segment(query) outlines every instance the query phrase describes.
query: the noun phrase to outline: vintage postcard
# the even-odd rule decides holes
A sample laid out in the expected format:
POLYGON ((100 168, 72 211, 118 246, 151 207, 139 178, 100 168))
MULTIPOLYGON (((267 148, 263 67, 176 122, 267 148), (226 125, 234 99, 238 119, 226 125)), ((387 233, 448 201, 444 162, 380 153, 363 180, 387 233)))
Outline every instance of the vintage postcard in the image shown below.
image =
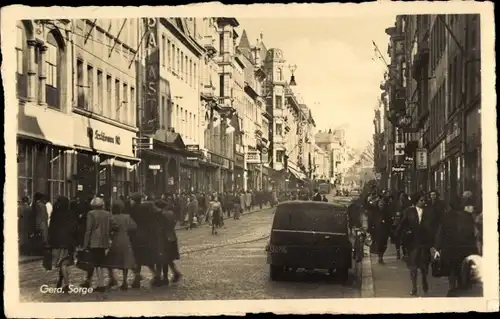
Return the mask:
POLYGON ((6 181, 4 190, 5 306, 7 317, 57 318, 61 317, 211 315, 273 312, 278 314, 335 313, 498 312, 499 284, 497 216, 496 114, 493 4, 470 2, 381 2, 358 4, 285 4, 225 5, 216 2, 174 7, 40 7, 10 6, 1 9, 2 73, 5 97, 5 127, 6 181))

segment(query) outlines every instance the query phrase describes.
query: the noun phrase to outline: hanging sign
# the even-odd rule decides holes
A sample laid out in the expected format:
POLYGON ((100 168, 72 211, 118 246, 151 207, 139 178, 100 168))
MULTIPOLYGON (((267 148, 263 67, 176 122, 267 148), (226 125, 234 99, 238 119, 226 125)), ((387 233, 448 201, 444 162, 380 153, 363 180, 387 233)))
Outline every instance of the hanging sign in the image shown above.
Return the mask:
POLYGON ((261 162, 261 157, 259 152, 257 151, 248 151, 246 155, 246 160, 248 164, 260 164, 261 162))
POLYGON ((428 168, 428 153, 427 149, 419 148, 421 149, 417 149, 416 156, 416 163, 417 169, 422 170, 424 170, 428 168))
POLYGON ((143 21, 145 29, 145 35, 144 39, 145 43, 145 80, 146 84, 144 90, 144 100, 143 98, 144 108, 141 119, 142 121, 142 132, 154 134, 159 127, 159 113, 158 106, 160 105, 159 101, 160 81, 160 55, 158 43, 158 26, 159 20, 156 18, 144 18, 143 21))
POLYGON ((399 156, 404 155, 404 151, 405 145, 404 143, 395 143, 395 148, 394 146, 395 151, 394 155, 397 156, 399 156))

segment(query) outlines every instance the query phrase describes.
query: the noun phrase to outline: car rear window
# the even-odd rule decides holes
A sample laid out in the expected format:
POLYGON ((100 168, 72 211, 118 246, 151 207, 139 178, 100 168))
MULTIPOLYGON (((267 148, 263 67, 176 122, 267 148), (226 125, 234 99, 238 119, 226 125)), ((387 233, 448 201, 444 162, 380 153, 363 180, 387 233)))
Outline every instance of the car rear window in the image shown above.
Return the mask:
POLYGON ((347 215, 344 209, 331 205, 302 205, 293 204, 289 205, 278 205, 273 222, 273 229, 290 230, 325 232, 346 233, 347 231, 347 215))

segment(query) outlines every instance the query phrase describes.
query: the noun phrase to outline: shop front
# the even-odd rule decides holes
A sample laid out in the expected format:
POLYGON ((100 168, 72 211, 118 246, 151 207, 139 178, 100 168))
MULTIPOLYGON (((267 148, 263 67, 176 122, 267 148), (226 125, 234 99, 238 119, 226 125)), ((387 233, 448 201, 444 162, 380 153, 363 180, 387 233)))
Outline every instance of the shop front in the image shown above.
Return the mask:
POLYGON ((442 199, 445 199, 447 183, 446 185, 446 171, 447 171, 445 159, 446 159, 446 141, 442 140, 430 153, 430 165, 431 187, 432 190, 436 190, 442 195, 442 199))
POLYGON ((234 188, 237 192, 238 191, 246 190, 245 187, 247 183, 245 182, 248 177, 247 173, 245 170, 244 155, 239 153, 235 153, 234 174, 234 188))
POLYGON ((71 159, 73 152, 73 119, 71 115, 38 105, 20 103, 18 117, 18 127, 16 144, 17 166, 18 198, 27 197, 31 200, 36 192, 44 193, 53 203, 59 195, 71 197, 72 173, 71 159))
POLYGON ((445 141, 446 141, 445 151, 447 164, 446 179, 448 182, 448 187, 446 197, 448 199, 453 199, 461 195, 463 186, 462 169, 461 143, 462 133, 460 122, 461 114, 457 114, 454 119, 450 120, 447 128, 445 141))
POLYGON ((270 170, 273 170, 268 167, 269 166, 263 165, 262 168, 262 190, 265 191, 269 191, 270 189, 271 184, 270 179, 270 170))
POLYGON ((482 203, 482 168, 481 161, 482 157, 481 152, 481 109, 479 103, 476 107, 466 114, 465 144, 464 165, 464 190, 469 190, 473 192, 477 207, 481 207, 482 203))
POLYGON ((234 170, 234 163, 228 159, 217 154, 211 152, 207 152, 207 162, 212 165, 217 167, 214 176, 213 183, 214 187, 210 191, 223 192, 229 192, 234 190, 234 178, 233 174, 234 170))
POLYGON ((103 195, 110 203, 114 199, 127 196, 134 191, 135 180, 133 172, 138 161, 133 152, 133 139, 137 134, 133 128, 122 125, 118 126, 80 115, 74 115, 74 144, 75 150, 73 160, 73 177, 74 183, 71 187, 71 193, 83 199, 88 199, 98 194, 103 195))
POLYGON ((201 153, 199 163, 199 180, 198 191, 205 193, 209 193, 219 189, 219 181, 220 177, 219 174, 220 169, 218 165, 211 163, 209 159, 210 155, 207 150, 202 150, 201 153))

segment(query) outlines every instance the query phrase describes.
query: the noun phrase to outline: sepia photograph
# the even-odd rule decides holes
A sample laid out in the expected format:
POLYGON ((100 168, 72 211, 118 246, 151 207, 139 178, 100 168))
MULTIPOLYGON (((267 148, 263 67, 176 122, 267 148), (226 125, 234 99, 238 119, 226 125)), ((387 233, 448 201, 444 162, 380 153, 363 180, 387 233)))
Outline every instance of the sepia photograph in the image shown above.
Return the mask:
POLYGON ((14 6, 2 8, 2 73, 5 96, 5 152, 6 156, 5 213, 5 306, 9 317, 54 317, 233 314, 249 312, 300 313, 345 313, 498 311, 498 206, 496 172, 497 150, 493 6, 486 3, 399 4, 386 2, 358 4, 230 6, 214 3, 177 7, 37 7, 14 6), (362 299, 367 309, 355 305, 362 299))

